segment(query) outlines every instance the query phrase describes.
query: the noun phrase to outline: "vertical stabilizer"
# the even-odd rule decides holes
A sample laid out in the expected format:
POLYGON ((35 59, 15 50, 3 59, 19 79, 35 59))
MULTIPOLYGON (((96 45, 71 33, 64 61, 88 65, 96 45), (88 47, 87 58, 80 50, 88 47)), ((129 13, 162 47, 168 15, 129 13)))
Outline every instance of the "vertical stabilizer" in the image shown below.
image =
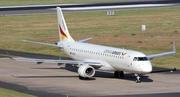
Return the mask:
POLYGON ((65 21, 62 11, 60 7, 57 7, 57 13, 58 23, 59 35, 60 41, 70 42, 74 42, 74 40, 70 35, 65 21))

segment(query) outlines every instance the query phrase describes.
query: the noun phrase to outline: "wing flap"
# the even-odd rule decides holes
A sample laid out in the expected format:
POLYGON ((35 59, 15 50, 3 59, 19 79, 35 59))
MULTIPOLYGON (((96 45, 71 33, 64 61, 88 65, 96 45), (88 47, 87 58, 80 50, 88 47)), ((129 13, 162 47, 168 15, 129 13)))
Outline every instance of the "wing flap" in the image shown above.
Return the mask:
POLYGON ((60 64, 58 63, 62 64, 60 63, 71 64, 77 65, 82 64, 86 64, 92 66, 97 69, 98 68, 99 68, 103 65, 99 62, 89 62, 85 61, 87 62, 82 61, 68 60, 60 60, 46 59, 40 59, 26 58, 13 58, 13 60, 18 61, 32 62, 36 62, 37 64, 46 63, 56 63, 60 64))
POLYGON ((15 61, 20 61, 31 62, 44 63, 62 63, 75 64, 79 64, 79 62, 74 60, 60 60, 46 59, 40 59, 26 58, 14 58, 15 61))

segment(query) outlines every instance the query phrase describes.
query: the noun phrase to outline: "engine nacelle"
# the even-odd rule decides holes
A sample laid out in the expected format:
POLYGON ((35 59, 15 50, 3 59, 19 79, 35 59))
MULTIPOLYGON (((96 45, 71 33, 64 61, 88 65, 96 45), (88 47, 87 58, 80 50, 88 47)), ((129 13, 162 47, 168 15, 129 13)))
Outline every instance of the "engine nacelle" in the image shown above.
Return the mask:
POLYGON ((91 66, 87 65, 83 65, 78 68, 78 72, 80 76, 85 78, 89 78, 93 76, 94 76, 95 72, 95 69, 91 66))

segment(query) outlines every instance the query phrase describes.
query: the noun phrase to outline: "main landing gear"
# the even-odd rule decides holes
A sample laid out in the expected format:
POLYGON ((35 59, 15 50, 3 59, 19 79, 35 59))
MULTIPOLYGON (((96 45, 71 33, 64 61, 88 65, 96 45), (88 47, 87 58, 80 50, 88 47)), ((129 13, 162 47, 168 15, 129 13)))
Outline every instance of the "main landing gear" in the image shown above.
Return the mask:
MULTIPOLYGON (((114 77, 117 78, 119 77, 122 78, 124 77, 124 72, 122 71, 114 71, 114 77)), ((136 83, 141 83, 141 82, 140 78, 141 74, 135 74, 136 78, 136 83)))
POLYGON ((140 78, 141 74, 135 74, 136 78, 136 83, 141 83, 141 82, 140 78))
POLYGON ((119 77, 122 78, 124 77, 124 72, 122 71, 114 71, 114 77, 117 78, 119 77))

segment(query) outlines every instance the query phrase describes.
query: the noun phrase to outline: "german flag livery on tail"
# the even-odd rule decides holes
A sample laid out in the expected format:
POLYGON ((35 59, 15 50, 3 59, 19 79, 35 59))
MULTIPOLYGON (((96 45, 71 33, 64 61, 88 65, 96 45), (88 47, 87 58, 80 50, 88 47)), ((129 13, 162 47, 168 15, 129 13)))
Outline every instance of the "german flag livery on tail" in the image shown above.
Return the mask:
POLYGON ((59 35, 60 41, 73 42, 74 42, 74 39, 70 36, 66 23, 62 12, 60 8, 58 6, 57 9, 57 15, 58 21, 59 35))

